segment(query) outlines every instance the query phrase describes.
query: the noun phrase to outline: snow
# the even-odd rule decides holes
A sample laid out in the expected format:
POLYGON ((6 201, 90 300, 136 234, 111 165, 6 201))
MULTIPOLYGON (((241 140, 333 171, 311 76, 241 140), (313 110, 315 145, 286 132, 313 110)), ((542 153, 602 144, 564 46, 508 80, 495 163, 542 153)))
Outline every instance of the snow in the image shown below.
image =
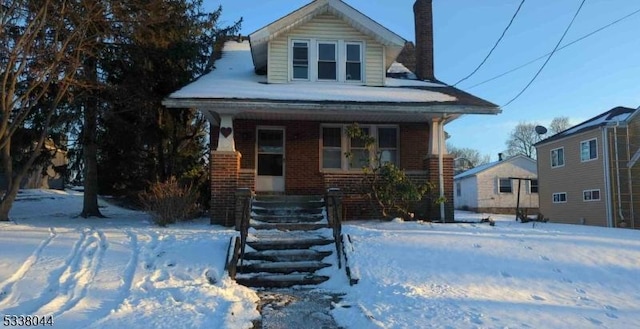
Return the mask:
MULTIPOLYGON (((343 296, 332 301, 333 308, 330 312, 339 326, 348 328, 640 328, 640 290, 637 279, 640 268, 640 231, 548 223, 519 223, 510 215, 491 215, 496 226, 478 222, 489 215, 457 212, 456 217, 470 223, 442 224, 403 220, 348 222, 343 225, 343 232, 351 237, 351 242, 345 243, 353 270, 360 277, 357 285, 350 286, 343 269, 325 268, 317 272, 330 278, 315 290, 343 296)), ((249 328, 257 317, 257 291, 235 284, 223 271, 229 238, 236 233, 230 229, 208 225, 206 219, 159 228, 144 213, 120 208, 101 200, 102 212, 109 217, 105 219, 85 219, 76 217, 82 206, 81 193, 70 191, 22 191, 10 215, 14 221, 0 224, 0 314, 53 315, 55 328, 249 328)), ((276 313, 269 316, 276 321, 286 321, 276 313)))
POLYGON ((458 99, 445 93, 401 87, 406 86, 434 87, 442 85, 429 82, 400 79, 387 79, 387 87, 379 87, 363 86, 354 84, 329 82, 325 83, 301 82, 282 84, 267 84, 266 76, 255 75, 249 42, 229 41, 225 43, 221 59, 216 61, 216 68, 199 79, 170 95, 171 99, 207 98, 242 99, 256 99, 302 101, 338 101, 361 102, 388 102, 392 103, 411 102, 454 102, 458 99))

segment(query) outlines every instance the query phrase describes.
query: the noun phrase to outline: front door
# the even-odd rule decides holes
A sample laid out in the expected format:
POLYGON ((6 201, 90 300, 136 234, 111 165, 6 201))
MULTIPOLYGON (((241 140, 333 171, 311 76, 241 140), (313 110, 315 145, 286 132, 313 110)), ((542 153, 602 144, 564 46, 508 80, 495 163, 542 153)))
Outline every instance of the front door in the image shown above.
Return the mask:
POLYGON ((259 127, 257 130, 257 168, 256 191, 263 192, 284 192, 285 185, 284 182, 285 146, 284 138, 285 134, 284 128, 270 127, 259 127))

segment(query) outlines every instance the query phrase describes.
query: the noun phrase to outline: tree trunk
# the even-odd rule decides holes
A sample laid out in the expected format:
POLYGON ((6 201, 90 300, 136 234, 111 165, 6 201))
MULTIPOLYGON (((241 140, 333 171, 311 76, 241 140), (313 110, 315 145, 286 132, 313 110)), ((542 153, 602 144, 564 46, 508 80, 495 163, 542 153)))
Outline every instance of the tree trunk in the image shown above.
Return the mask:
MULTIPOLYGON (((97 129, 97 122, 98 102, 95 89, 89 94, 84 110, 83 148, 83 158, 85 166, 84 171, 84 186, 83 209, 80 215, 85 218, 94 216, 97 217, 105 217, 99 212, 98 201, 98 181, 97 158, 97 145, 96 141, 97 129)), ((92 82, 97 82, 97 74, 96 69, 97 63, 95 59, 91 58, 86 61, 86 65, 88 77, 92 82)))
POLYGON ((15 195, 11 196, 13 178, 12 162, 10 153, 11 145, 11 141, 9 136, 9 140, 4 148, 2 148, 0 156, 1 157, 3 172, 6 184, 6 189, 0 201, 0 221, 9 221, 9 212, 11 208, 13 202, 15 198, 15 195))

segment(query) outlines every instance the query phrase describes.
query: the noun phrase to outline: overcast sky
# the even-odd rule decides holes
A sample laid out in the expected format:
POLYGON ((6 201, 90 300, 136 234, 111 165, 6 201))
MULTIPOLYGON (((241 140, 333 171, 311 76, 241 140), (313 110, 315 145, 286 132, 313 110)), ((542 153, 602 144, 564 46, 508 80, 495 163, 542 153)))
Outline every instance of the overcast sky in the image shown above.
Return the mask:
MULTIPOLYGON (((465 116, 445 126, 451 137, 448 142, 458 147, 469 147, 490 155, 492 160, 497 160, 497 153, 503 151, 508 134, 518 122, 527 121, 547 125, 555 116, 568 116, 573 125, 617 106, 637 108, 640 104, 640 12, 610 27, 556 53, 526 92, 496 116, 465 116)), ((459 85, 459 88, 502 106, 518 94, 530 80, 543 63, 543 59, 514 72, 479 86, 472 86, 519 66, 551 51, 559 40, 582 0, 557 0, 551 1, 527 0, 509 31, 487 62, 475 75, 459 85)), ((451 85, 472 72, 487 54, 506 26, 519 5, 521 0, 433 0, 436 78, 451 85)), ((223 9, 222 24, 229 24, 240 17, 244 18, 242 33, 249 34, 309 2, 308 0, 205 0, 205 7, 213 9, 222 4, 223 9)), ((640 0, 587 0, 561 45, 566 44, 640 9, 640 0)), ((410 41, 414 40, 412 0, 344 0, 350 5, 410 41)))

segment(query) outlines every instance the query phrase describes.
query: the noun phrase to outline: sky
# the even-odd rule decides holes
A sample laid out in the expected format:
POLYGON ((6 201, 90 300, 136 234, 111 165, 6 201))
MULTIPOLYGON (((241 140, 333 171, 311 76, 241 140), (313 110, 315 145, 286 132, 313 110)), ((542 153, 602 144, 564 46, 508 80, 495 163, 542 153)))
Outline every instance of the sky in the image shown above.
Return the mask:
MULTIPOLYGON (((497 161, 498 153, 504 151, 509 134, 518 123, 527 121, 547 126, 554 117, 567 116, 572 126, 617 106, 640 107, 640 63, 638 54, 640 50, 640 11, 616 24, 555 53, 541 73, 526 91, 496 116, 471 115, 462 117, 447 125, 445 129, 451 136, 447 142, 453 146, 473 148, 497 161)), ((475 86, 552 51, 583 0, 534 1, 527 0, 502 41, 480 70, 457 87, 501 106, 507 103, 527 85, 544 62, 544 58, 514 72, 481 85, 475 86)), ((433 0, 435 64, 436 78, 452 85, 473 71, 490 51, 520 4, 520 0, 433 0)), ((205 0, 205 8, 212 9, 222 6, 221 26, 243 17, 242 34, 249 34, 306 4, 310 0, 205 0)), ((640 2, 632 0, 586 0, 560 47, 640 9, 640 2)), ((350 5, 409 41, 414 41, 413 0, 344 0, 350 5)))
MULTIPOLYGON (((343 268, 338 268, 335 253, 322 260, 331 265, 317 272, 331 278, 319 286, 315 299, 325 299, 321 292, 341 293, 341 297, 322 308, 309 308, 307 303, 291 298, 263 305, 263 326, 267 328, 320 328, 316 321, 333 317, 339 327, 348 329, 391 328, 640 328, 640 287, 637 283, 640 266, 640 231, 553 223, 521 223, 513 220, 513 215, 490 215, 496 225, 478 222, 489 214, 456 212, 456 219, 473 223, 442 224, 419 221, 350 221, 343 224, 344 249, 348 256, 346 261, 358 283, 351 286, 343 268)), ((260 316, 257 310, 258 293, 231 280, 224 269, 230 237, 238 235, 234 229, 209 225, 208 217, 163 227, 156 227, 144 212, 121 208, 99 199, 101 209, 107 218, 77 219, 84 196, 76 191, 22 190, 11 211, 12 222, 0 222, 0 312, 4 315, 39 315, 38 320, 51 316, 52 328, 157 328, 211 328, 232 329, 253 328, 252 321, 260 316)), ((319 250, 331 250, 334 246, 326 245, 319 250)), ((252 228, 249 239, 254 239, 256 231, 252 228)), ((9 316, 7 320, 18 322, 19 318, 9 316)), ((313 231, 314 235, 332 233, 313 231)))

